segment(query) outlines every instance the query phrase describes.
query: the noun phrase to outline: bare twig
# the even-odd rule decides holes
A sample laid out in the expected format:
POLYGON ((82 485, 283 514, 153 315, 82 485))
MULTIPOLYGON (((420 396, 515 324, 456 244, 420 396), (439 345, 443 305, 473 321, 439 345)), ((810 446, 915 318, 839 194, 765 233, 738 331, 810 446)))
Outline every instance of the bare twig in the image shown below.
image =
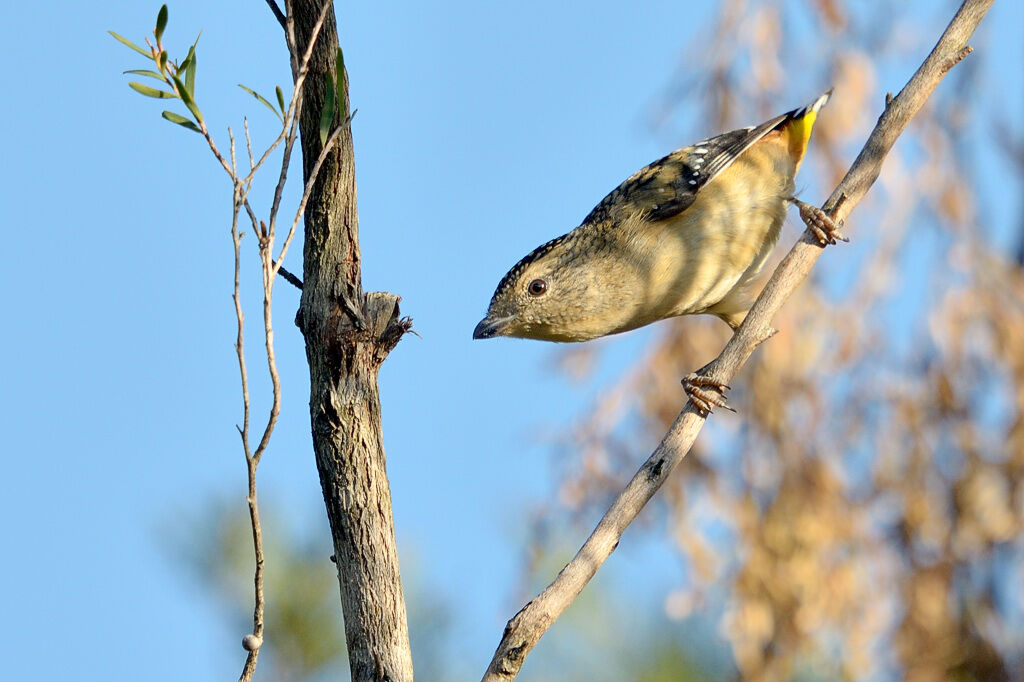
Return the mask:
MULTIPOLYGON (((238 428, 247 465, 247 500, 252 528, 255 555, 253 632, 243 640, 248 651, 240 680, 249 681, 254 673, 262 640, 264 607, 263 578, 264 559, 263 554, 262 531, 259 519, 256 488, 256 474, 257 462, 252 456, 248 439, 250 415, 250 400, 244 348, 244 314, 240 297, 241 235, 238 229, 238 217, 241 205, 241 185, 236 182, 233 195, 232 237, 234 249, 234 281, 233 298, 237 322, 236 351, 239 365, 243 403, 243 425, 238 428)), ((234 141, 232 137, 232 163, 234 166, 234 141)))
MULTIPOLYGON (((282 131, 258 160, 254 159, 248 121, 243 121, 250 170, 244 178, 239 178, 235 150, 235 140, 229 128, 231 143, 231 163, 229 167, 220 155, 205 125, 201 123, 201 129, 211 149, 228 172, 233 182, 232 236, 235 250, 235 271, 234 298, 238 328, 236 347, 242 381, 243 403, 243 426, 239 429, 247 466, 247 501, 249 509, 255 558, 253 631, 242 639, 248 653, 239 682, 248 682, 252 679, 263 640, 265 602, 263 579, 264 563, 263 542, 258 503, 256 480, 258 466, 268 446, 281 410, 281 384, 276 362, 272 313, 274 278, 282 270, 280 262, 293 235, 293 226, 278 261, 273 260, 274 242, 274 228, 293 147, 298 137, 298 122, 302 111, 303 84, 313 46, 331 3, 327 0, 322 9, 308 49, 303 57, 290 103, 282 122, 282 131), (244 315, 240 300, 240 253, 241 235, 238 229, 238 216, 243 207, 257 235, 262 271, 264 336, 267 365, 272 384, 272 404, 260 441, 253 452, 249 442, 250 404, 243 340, 244 315), (268 220, 270 227, 264 228, 248 200, 248 194, 255 174, 272 152, 283 140, 285 144, 280 174, 268 220)), ((286 279, 302 289, 301 280, 284 271, 286 279)), ((308 187, 298 211, 303 212, 308 187)), ((272 0, 267 3, 277 9, 272 0)))
POLYGON ((298 74, 298 58, 296 44, 293 0, 284 0, 286 17, 285 34, 285 39, 289 50, 290 64, 292 70, 293 78, 298 74))
POLYGON ((294 83, 294 87, 289 104, 281 119, 281 131, 257 159, 254 153, 248 123, 244 119, 244 133, 249 169, 244 177, 239 174, 234 132, 228 127, 230 146, 228 159, 220 150, 180 77, 181 71, 178 63, 170 62, 161 42, 160 30, 154 30, 155 44, 147 38, 145 42, 165 84, 191 110, 195 123, 179 121, 200 132, 212 153, 232 181, 232 209, 231 232, 234 249, 234 279, 233 296, 237 325, 235 346, 240 372, 243 409, 242 425, 237 427, 241 440, 247 468, 247 501, 249 508, 255 553, 253 630, 243 638, 243 647, 249 652, 240 679, 244 682, 251 680, 263 640, 264 617, 263 542, 257 498, 256 474, 260 461, 268 446, 281 409, 281 385, 276 362, 272 316, 274 278, 279 274, 302 290, 302 282, 282 267, 281 261, 285 256, 309 197, 311 189, 321 165, 351 117, 335 130, 324 148, 308 182, 278 259, 273 258, 276 223, 293 148, 299 136, 299 125, 302 113, 304 86, 313 52, 329 11, 333 6, 332 0, 320 0, 318 17, 311 31, 308 43, 300 58, 296 44, 292 0, 285 0, 286 14, 282 13, 275 0, 265 0, 285 31, 294 83), (262 271, 264 336, 267 365, 272 384, 272 405, 260 440, 254 451, 250 442, 251 408, 246 359, 244 349, 244 314, 240 294, 242 233, 239 229, 239 216, 244 209, 256 236, 262 271), (259 220, 248 199, 255 175, 282 141, 284 145, 281 168, 267 222, 259 220))
MULTIPOLYGON (((300 290, 304 287, 300 278, 295 275, 281 265, 281 258, 271 263, 278 275, 300 290)), ((252 225, 254 232, 258 234, 260 229, 259 226, 260 222, 253 209, 246 198, 243 204, 252 225)))
POLYGON ((256 488, 256 471, 258 463, 253 457, 247 457, 248 503, 253 538, 255 559, 254 586, 255 603, 254 608, 254 632, 243 637, 243 646, 249 651, 239 682, 248 682, 254 673, 259 651, 263 641, 263 622, 265 603, 263 584, 264 559, 262 535, 256 488))
POLYGON ((282 266, 281 266, 279 262, 275 262, 275 266, 280 276, 299 290, 303 290, 303 284, 301 279, 282 266))
MULTIPOLYGON (((621 535, 689 450, 706 420, 692 403, 688 402, 656 449, 613 503, 577 554, 562 570, 553 582, 510 620, 483 680, 487 682, 507 681, 516 678, 526 657, 540 638, 577 596, 618 544, 621 535)), ((969 53, 968 40, 991 5, 993 0, 965 0, 929 56, 899 94, 889 102, 861 152, 842 181, 823 206, 835 221, 842 221, 863 197, 878 176, 885 157, 898 137, 947 72, 969 53)), ((770 323, 778 310, 807 275, 822 251, 809 229, 780 263, 743 323, 720 354, 708 367, 708 376, 723 384, 729 383, 756 347, 773 334, 770 323)))
POLYGON ((297 138, 297 129, 303 101, 304 82, 308 73, 310 59, 327 14, 332 5, 332 0, 325 0, 321 9, 317 20, 311 32, 310 41, 302 57, 294 83, 293 98, 285 119, 286 123, 290 121, 288 128, 288 136, 284 152, 284 158, 270 213, 269 232, 272 241, 275 233, 277 215, 283 191, 287 178, 288 163, 294 142, 297 138))
POLYGON ((275 0, 266 0, 267 4, 270 8, 276 19, 283 29, 287 30, 287 22, 285 17, 275 0))
MULTIPOLYGON (((274 274, 281 269, 280 263, 285 258, 290 244, 296 232, 298 224, 301 219, 324 161, 343 130, 350 122, 355 112, 353 112, 338 126, 334 130, 326 141, 317 159, 304 189, 304 193, 298 205, 294 219, 282 246, 281 252, 274 267, 274 274)), ((301 289, 301 282, 298 287, 301 289)))

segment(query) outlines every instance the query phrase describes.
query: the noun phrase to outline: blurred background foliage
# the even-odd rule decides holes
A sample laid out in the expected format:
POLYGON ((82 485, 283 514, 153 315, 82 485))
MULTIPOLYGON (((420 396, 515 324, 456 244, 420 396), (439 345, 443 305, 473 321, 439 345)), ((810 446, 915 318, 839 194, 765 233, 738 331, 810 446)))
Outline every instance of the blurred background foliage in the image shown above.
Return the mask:
MULTIPOLYGON (((627 589, 588 588, 526 665, 523 680, 997 680, 1024 679, 1024 276, 1024 233, 1019 199, 1024 181, 1022 118, 997 105, 1000 72, 1015 65, 991 63, 983 22, 972 56, 951 72, 893 150, 876 185, 848 221, 849 246, 832 247, 775 321, 780 333, 759 349, 734 383, 730 400, 739 415, 716 414, 632 534, 663 534, 682 559, 676 586, 663 596, 661 613, 640 617, 627 589)), ((831 84, 836 92, 820 119, 798 185, 805 200, 820 203, 845 172, 883 107, 886 89, 899 89, 938 36, 920 32, 922 10, 894 0, 724 0, 712 25, 697 30, 648 115, 651 129, 670 148, 757 121, 811 99, 831 84)), ((678 379, 717 355, 729 332, 717 319, 688 318, 661 324, 647 350, 626 375, 613 379, 552 450, 558 494, 534 511, 532 539, 525 551, 524 585, 538 588, 550 578, 674 419, 684 401, 678 379)), ((336 580, 326 533, 304 533, 269 520, 267 563, 267 659, 257 677, 286 680, 344 679, 347 674, 336 580)), ((179 543, 196 576, 221 597, 241 633, 251 621, 251 541, 244 511, 214 504, 194 525, 217 530, 208 544, 179 543)), ((470 679, 479 674, 447 655, 445 599, 412 580, 415 562, 403 561, 417 675, 422 680, 470 679)), ((557 362, 570 380, 592 377, 601 364, 601 343, 558 350, 557 362)), ((798 234, 792 219, 776 255, 781 256, 798 234)), ((946 22, 959 2, 929 8, 946 22)))
MULTIPOLYGON (((714 649, 710 628, 697 624, 681 629, 664 617, 653 620, 603 589, 588 590, 560 624, 564 628, 537 657, 531 657, 521 679, 536 682, 551 680, 606 682, 633 679, 645 682, 707 682, 729 674, 728 657, 719 646, 715 652, 697 650, 692 642, 714 649)), ((350 679, 335 567, 332 561, 329 532, 297 527, 264 503, 262 516, 265 533, 265 592, 267 596, 265 640, 256 679, 304 682, 350 679)), ((176 558, 219 603, 235 632, 245 633, 252 627, 252 551, 251 528, 245 506, 218 501, 191 519, 179 513, 163 535, 172 538, 176 558)), ((453 656, 449 624, 452 616, 442 595, 417 581, 416 557, 403 556, 402 567, 416 677, 428 681, 472 680, 481 673, 453 656)), ((565 542, 545 555, 532 572, 538 589, 542 578, 558 570, 573 549, 565 542)))
MULTIPOLYGON (((983 29, 972 42, 979 50, 950 73, 889 156, 877 185, 847 222, 854 245, 827 251, 813 276, 784 307, 775 325, 781 332, 757 351, 735 382, 730 400, 739 415, 715 415, 657 500, 656 510, 686 567, 665 603, 666 614, 681 619, 697 611, 715 613, 741 679, 787 681, 809 673, 824 679, 991 680, 1024 679, 1024 528, 1024 270, 1020 206, 1022 119, 985 99, 1012 65, 992 63, 983 29)), ((805 199, 820 203, 836 184, 882 110, 885 88, 900 88, 911 72, 890 65, 921 59, 937 37, 920 34, 920 10, 898 2, 857 3, 832 0, 781 2, 733 0, 721 3, 717 23, 687 49, 668 90, 650 110, 653 128, 670 139, 687 140, 761 120, 786 104, 807 101, 809 83, 833 84, 836 95, 819 119, 809 158, 797 179, 805 199), (708 129, 676 131, 679 111, 697 106, 708 129), (706 73, 691 66, 704 58, 711 67, 706 73)), ((570 510, 590 520, 642 460, 636 446, 661 437, 682 406, 679 378, 717 355, 729 332, 715 319, 682 319, 663 325, 642 359, 610 386, 567 436, 556 460, 562 486, 558 502, 539 517, 544 525, 570 510)), ((562 355, 562 366, 570 376, 585 376, 599 361, 599 347, 581 346, 562 355)), ((952 14, 952 3, 936 3, 936 11, 952 14)))

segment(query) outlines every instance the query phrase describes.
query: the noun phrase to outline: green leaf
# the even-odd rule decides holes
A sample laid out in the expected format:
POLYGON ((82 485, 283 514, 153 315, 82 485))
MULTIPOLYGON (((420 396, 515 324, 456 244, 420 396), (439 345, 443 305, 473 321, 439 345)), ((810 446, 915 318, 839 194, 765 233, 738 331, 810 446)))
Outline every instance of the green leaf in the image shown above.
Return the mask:
POLYGON ((339 46, 336 55, 336 67, 335 71, 339 86, 337 89, 337 108, 339 112, 344 112, 347 108, 348 104, 347 100, 348 86, 348 80, 345 66, 343 52, 339 46))
POLYGON ((197 58, 192 49, 190 49, 191 58, 187 67, 185 70, 185 86, 194 97, 195 89, 196 72, 197 64, 197 58))
POLYGON ((181 74, 180 73, 188 69, 192 61, 195 57, 195 52, 194 47, 190 47, 185 59, 178 65, 177 69, 177 73, 181 74))
POLYGON ((195 90, 196 70, 197 59, 196 50, 197 43, 201 37, 203 31, 200 31, 192 45, 190 46, 188 54, 182 68, 185 72, 185 84, 194 97, 195 90))
POLYGON ((127 70, 122 73, 125 74, 130 74, 144 76, 154 78, 163 82, 165 81, 162 75, 154 71, 150 70, 127 70))
POLYGON ((166 4, 160 8, 156 22, 155 35, 158 44, 161 40, 168 21, 168 9, 166 4))
POLYGON ((144 49, 120 35, 113 31, 107 31, 117 40, 128 47, 136 51, 149 59, 153 59, 152 53, 144 49))
POLYGON ((137 82, 129 82, 128 85, 134 90, 145 96, 156 98, 174 98, 177 96, 174 93, 150 87, 137 82))
POLYGON ((162 72, 167 70, 166 69, 168 59, 168 55, 166 51, 162 51, 158 57, 157 62, 158 66, 162 72))
POLYGON ((321 146, 326 145, 327 138, 332 126, 334 118, 336 99, 334 81, 329 72, 326 76, 326 89, 324 97, 324 105, 321 114, 319 127, 321 146))
POLYGON ((282 117, 272 105, 263 97, 258 93, 251 89, 241 84, 238 84, 239 87, 265 105, 278 119, 283 121, 282 117))
POLYGON ((188 129, 201 134, 201 129, 194 123, 185 117, 170 111, 162 111, 162 117, 171 122, 182 126, 188 129))
POLYGON ((193 115, 198 123, 202 123, 203 119, 200 111, 193 98, 191 91, 188 90, 178 76, 171 76, 181 96, 183 102, 193 115))
POLYGON ((276 86, 275 89, 277 100, 282 114, 284 114, 286 111, 284 99, 283 92, 280 86, 276 86))

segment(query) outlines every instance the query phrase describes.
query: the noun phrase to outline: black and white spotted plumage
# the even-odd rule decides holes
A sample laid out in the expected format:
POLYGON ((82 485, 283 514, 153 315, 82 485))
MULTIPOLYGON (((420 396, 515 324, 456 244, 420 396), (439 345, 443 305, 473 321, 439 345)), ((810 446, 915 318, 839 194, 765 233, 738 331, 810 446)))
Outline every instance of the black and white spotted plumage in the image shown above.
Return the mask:
POLYGON ((604 222, 619 222, 630 216, 643 214, 647 220, 654 221, 668 219, 682 212, 694 202, 699 191, 760 139, 806 109, 802 108, 778 116, 757 126, 727 132, 675 151, 639 170, 610 193, 587 215, 582 224, 596 224, 604 222))
POLYGON ((828 92, 810 104, 751 127, 727 132, 671 153, 636 172, 606 196, 574 230, 541 245, 519 260, 499 282, 485 316, 474 330, 474 339, 507 336, 555 341, 582 341, 625 331, 674 316, 704 313, 714 314, 736 329, 751 306, 750 288, 779 237, 788 204, 793 201, 794 177, 806 150, 817 112, 828 101, 828 92))

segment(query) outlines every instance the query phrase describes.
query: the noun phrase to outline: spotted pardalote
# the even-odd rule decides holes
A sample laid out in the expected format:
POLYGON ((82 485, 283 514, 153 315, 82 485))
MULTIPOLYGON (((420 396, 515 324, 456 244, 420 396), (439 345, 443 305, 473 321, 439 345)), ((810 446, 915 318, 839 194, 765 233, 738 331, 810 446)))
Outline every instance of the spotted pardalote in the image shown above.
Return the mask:
POLYGON ((629 330, 666 318, 688 314, 711 313, 736 329, 754 300, 749 289, 778 239, 788 203, 797 203, 805 220, 823 244, 841 238, 835 225, 819 210, 794 198, 794 177, 804 156, 817 114, 831 94, 826 92, 811 104, 773 118, 757 126, 731 131, 675 151, 635 173, 610 193, 573 230, 534 249, 511 268, 499 282, 486 314, 472 333, 475 339, 505 336, 554 341, 584 341, 629 330))

